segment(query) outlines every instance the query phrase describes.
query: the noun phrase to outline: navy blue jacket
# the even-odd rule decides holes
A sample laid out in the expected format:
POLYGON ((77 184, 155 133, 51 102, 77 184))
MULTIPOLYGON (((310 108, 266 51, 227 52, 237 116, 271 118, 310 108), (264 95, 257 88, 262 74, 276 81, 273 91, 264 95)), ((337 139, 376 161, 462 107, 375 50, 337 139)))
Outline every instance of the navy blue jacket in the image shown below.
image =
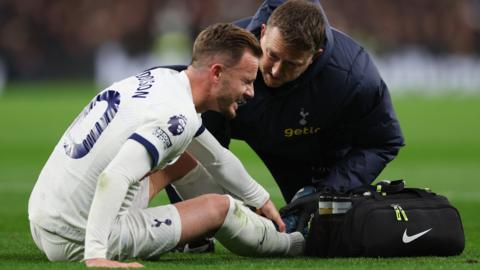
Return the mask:
MULTIPOLYGON (((235 119, 228 121, 216 113, 209 112, 203 115, 205 125, 224 146, 228 146, 230 138, 243 140, 255 151, 269 169, 279 186, 286 201, 290 201, 297 190, 314 182, 323 187, 330 187, 339 191, 346 190, 374 181, 389 161, 393 159, 404 144, 402 134, 393 108, 388 90, 368 53, 356 42, 346 35, 328 26, 326 30, 327 39, 323 47, 324 51, 299 78, 279 88, 272 89, 265 85, 260 71, 254 84, 255 96, 244 105, 240 106, 235 119)), ((236 22, 259 37, 261 24, 266 22, 274 8, 284 1, 267 1, 262 4, 255 16, 236 22)))

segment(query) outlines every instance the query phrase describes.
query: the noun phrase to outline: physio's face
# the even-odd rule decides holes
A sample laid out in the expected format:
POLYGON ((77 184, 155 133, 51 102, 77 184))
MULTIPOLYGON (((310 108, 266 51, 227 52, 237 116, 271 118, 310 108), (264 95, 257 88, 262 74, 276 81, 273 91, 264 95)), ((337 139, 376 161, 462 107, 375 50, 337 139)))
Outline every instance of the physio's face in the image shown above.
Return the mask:
POLYGON ((217 99, 218 110, 228 118, 234 118, 239 104, 244 103, 247 99, 252 98, 254 94, 253 83, 256 77, 257 71, 258 71, 259 59, 247 51, 244 54, 239 62, 234 66, 225 68, 221 73, 219 77, 219 87, 217 99))
POLYGON ((308 67, 312 63, 314 55, 311 51, 297 51, 287 48, 285 45, 281 34, 277 27, 269 27, 263 26, 262 29, 260 43, 263 51, 263 55, 260 61, 260 71, 261 71, 266 85, 270 87, 279 87, 284 84, 298 78, 308 67))

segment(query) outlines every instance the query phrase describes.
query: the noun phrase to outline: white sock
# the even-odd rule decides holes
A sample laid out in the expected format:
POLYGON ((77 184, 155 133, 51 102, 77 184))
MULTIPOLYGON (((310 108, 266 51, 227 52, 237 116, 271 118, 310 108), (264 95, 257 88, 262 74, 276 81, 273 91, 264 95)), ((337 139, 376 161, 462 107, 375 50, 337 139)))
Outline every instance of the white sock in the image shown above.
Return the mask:
POLYGON ((246 256, 263 256, 282 255, 293 256, 302 254, 304 249, 305 240, 302 234, 297 232, 291 234, 281 233, 277 231, 271 221, 254 213, 240 202, 229 196, 230 206, 224 222, 222 226, 215 235, 215 238, 221 242, 228 250, 239 255, 246 256))
POLYGON ((179 196, 184 200, 189 199, 205 194, 210 193, 225 194, 225 190, 213 180, 213 178, 203 165, 197 163, 197 166, 180 179, 172 183, 179 196))

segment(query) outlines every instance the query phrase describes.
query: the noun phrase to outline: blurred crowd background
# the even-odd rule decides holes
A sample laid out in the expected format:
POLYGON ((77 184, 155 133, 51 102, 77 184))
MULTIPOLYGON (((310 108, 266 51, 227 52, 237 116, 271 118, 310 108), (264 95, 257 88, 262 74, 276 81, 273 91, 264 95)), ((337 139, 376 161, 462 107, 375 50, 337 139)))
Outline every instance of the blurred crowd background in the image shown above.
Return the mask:
MULTIPOLYGON (((100 85, 104 86, 118 79, 141 71, 151 66, 189 63, 192 40, 207 25, 218 22, 227 22, 253 15, 262 0, 100 0, 81 0, 75 1, 53 0, 0 0, 0 88, 8 82, 20 81, 70 79, 94 79, 100 85)), ((426 91, 451 90, 474 91, 480 92, 480 0, 321 0, 331 25, 354 37, 373 55, 385 80, 394 89, 422 89, 426 91)))

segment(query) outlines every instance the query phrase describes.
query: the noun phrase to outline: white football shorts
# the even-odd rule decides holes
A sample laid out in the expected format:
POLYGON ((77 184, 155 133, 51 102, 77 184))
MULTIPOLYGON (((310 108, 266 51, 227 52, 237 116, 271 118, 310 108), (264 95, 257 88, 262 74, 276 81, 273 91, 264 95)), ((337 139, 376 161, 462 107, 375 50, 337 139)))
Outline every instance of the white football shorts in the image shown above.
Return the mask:
MULTIPOLYGON (((179 214, 176 208, 172 205, 161 206, 149 208, 144 208, 148 199, 148 188, 141 188, 137 198, 145 198, 146 191, 147 201, 142 199, 136 200, 126 214, 120 216, 116 219, 109 237, 108 242, 107 256, 109 259, 120 260, 133 258, 150 259, 155 259, 160 255, 176 247, 180 239, 181 233, 181 222, 179 214)), ((46 230, 31 221, 30 226, 33 239, 39 249, 44 252, 50 261, 79 261, 83 260, 84 252, 84 242, 80 242, 66 238, 46 230)), ((141 185, 144 187, 149 185, 141 185)))

